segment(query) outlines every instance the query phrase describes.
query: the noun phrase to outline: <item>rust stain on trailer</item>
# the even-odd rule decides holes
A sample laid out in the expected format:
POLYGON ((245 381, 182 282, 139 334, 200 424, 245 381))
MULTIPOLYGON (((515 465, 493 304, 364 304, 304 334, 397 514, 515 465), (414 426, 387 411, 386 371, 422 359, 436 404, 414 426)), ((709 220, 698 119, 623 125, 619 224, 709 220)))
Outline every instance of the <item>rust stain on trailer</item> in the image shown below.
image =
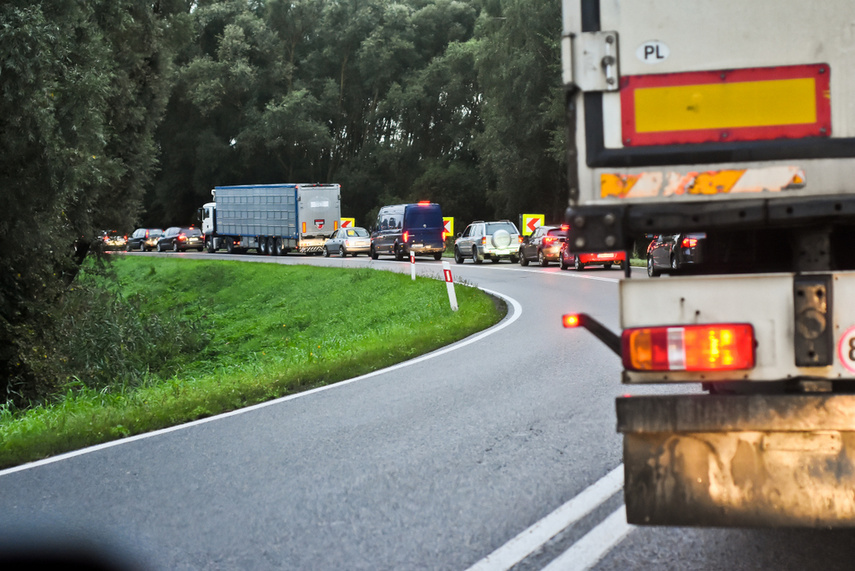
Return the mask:
POLYGON ((636 174, 604 173, 600 176, 601 198, 637 199, 690 196, 708 196, 747 193, 775 193, 788 190, 803 188, 806 183, 805 170, 796 166, 778 166, 752 169, 726 169, 715 171, 664 172, 660 171, 645 172, 636 174))

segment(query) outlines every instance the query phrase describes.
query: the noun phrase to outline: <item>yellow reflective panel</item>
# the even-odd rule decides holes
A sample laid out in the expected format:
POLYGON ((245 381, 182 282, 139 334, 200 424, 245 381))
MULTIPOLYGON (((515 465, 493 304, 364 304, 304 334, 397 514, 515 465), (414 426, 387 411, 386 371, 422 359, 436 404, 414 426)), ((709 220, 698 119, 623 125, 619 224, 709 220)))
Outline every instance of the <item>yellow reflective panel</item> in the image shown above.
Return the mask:
POLYGON ((638 133, 784 125, 811 124, 817 121, 815 80, 811 77, 765 81, 639 88, 635 92, 635 126, 638 133))

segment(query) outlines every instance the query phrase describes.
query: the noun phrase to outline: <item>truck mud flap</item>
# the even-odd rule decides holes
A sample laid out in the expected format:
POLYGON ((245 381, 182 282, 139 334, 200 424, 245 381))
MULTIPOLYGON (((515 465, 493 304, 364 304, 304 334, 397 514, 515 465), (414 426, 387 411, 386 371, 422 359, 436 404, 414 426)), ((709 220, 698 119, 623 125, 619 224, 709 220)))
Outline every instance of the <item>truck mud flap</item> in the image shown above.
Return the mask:
POLYGON ((618 431, 624 435, 625 498, 628 523, 643 525, 838 528, 855 528, 855 395, 813 394, 773 395, 701 395, 625 397, 617 400, 618 431))

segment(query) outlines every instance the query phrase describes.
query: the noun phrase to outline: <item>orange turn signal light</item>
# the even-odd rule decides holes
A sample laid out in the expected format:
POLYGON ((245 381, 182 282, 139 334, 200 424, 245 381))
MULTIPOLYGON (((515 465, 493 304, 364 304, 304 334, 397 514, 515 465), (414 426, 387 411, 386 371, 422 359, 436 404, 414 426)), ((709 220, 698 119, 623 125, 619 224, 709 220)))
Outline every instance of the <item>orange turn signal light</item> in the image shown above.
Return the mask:
POLYGON ((755 365, 755 340, 753 328, 750 324, 709 324, 699 325, 630 328, 623 331, 621 352, 624 368, 633 371, 719 371, 752 369, 755 365))

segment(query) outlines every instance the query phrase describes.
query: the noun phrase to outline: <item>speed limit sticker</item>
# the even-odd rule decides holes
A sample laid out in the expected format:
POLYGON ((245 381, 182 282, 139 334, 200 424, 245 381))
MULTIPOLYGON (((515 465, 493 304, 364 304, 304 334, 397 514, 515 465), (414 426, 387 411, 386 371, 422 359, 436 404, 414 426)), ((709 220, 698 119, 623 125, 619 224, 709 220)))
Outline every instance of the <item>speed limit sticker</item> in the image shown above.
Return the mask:
POLYGON ((842 365, 848 370, 853 373, 855 373, 855 326, 851 326, 841 337, 838 344, 838 357, 842 365))

